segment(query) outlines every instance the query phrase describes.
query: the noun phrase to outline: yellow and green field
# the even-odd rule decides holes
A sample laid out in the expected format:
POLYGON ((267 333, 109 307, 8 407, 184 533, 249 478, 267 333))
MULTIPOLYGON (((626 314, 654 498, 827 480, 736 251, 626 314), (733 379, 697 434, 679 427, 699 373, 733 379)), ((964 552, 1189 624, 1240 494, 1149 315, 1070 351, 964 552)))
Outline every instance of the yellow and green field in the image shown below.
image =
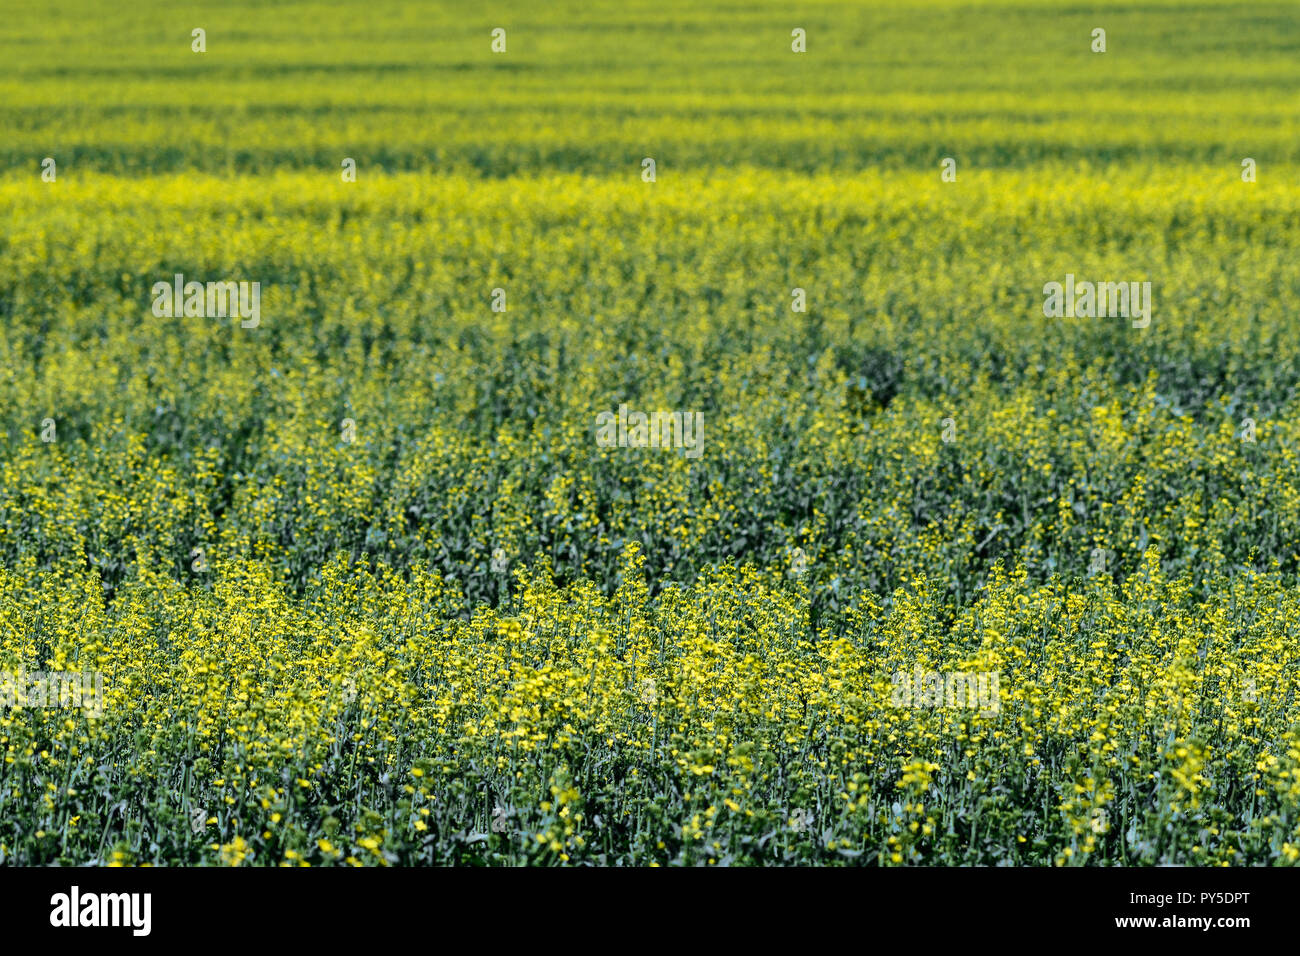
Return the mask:
POLYGON ((101 673, 102 710, 0 701, 0 864, 1290 865, 1300 860, 1300 16, 1295 3, 825 2, 670 0, 584 3, 98 3, 6 7, 0 38, 0 673, 101 673), (1151 282, 1151 319, 1045 317, 1044 286, 1067 279, 1151 282), (596 417, 621 406, 701 415, 701 453, 598 444, 596 417), (184 280, 260 283, 260 319, 156 314, 154 285, 184 280), (951 693, 900 695, 899 677, 951 693))

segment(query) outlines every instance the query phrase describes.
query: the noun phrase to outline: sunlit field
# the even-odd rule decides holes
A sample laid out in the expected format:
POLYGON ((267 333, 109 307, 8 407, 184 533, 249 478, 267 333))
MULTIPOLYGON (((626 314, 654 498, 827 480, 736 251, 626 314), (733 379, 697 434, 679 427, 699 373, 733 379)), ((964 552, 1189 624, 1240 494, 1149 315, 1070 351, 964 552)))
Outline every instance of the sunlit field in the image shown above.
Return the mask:
POLYGON ((1300 98, 1300 10, 1291 3, 812 3, 704 1, 498 4, 172 3, 13 5, 0 18, 0 837, 0 863, 166 865, 1279 865, 1300 861, 1300 98), (1051 314, 1049 284, 1134 289, 1127 314, 1051 314), (635 413, 677 415, 672 440, 637 447, 635 413), (213 315, 210 283, 257 284, 259 298, 213 315), (75 701, 32 692, 36 673, 84 676, 75 701))

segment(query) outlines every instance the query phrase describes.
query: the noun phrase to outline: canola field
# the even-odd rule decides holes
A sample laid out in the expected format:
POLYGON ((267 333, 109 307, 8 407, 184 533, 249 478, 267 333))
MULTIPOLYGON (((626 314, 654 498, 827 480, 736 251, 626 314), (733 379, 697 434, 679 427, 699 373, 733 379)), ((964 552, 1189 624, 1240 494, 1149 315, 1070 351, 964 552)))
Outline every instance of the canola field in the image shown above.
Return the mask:
POLYGON ((672 0, 584 3, 95 3, 5 7, 0 37, 0 857, 2 865, 1287 865, 1300 859, 1300 8, 1290 3, 839 2, 672 0), (1047 286, 1150 282, 1145 317, 1049 314, 1047 286), (598 421, 669 409, 695 425, 692 449, 599 440, 598 421), (170 308, 172 281, 259 284, 256 311, 170 308), (76 702, 35 675, 88 676, 76 702))

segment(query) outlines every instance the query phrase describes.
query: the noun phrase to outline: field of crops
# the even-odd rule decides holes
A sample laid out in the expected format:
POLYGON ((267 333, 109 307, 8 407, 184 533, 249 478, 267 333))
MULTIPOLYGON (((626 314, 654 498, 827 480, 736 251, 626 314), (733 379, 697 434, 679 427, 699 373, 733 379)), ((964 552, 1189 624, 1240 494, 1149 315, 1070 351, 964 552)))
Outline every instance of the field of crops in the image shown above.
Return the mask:
POLYGON ((0 864, 1294 865, 1300 853, 1300 13, 1294 3, 830 2, 687 0, 527 3, 68 3, 4 9, 0 33, 0 864), (1147 318, 1049 316, 1047 285, 1150 282, 1147 318), (602 440, 601 423, 637 412, 680 412, 681 448, 602 440), (189 283, 259 283, 257 311, 188 309, 189 283), (40 697, 32 674, 99 674, 96 706, 40 697))

